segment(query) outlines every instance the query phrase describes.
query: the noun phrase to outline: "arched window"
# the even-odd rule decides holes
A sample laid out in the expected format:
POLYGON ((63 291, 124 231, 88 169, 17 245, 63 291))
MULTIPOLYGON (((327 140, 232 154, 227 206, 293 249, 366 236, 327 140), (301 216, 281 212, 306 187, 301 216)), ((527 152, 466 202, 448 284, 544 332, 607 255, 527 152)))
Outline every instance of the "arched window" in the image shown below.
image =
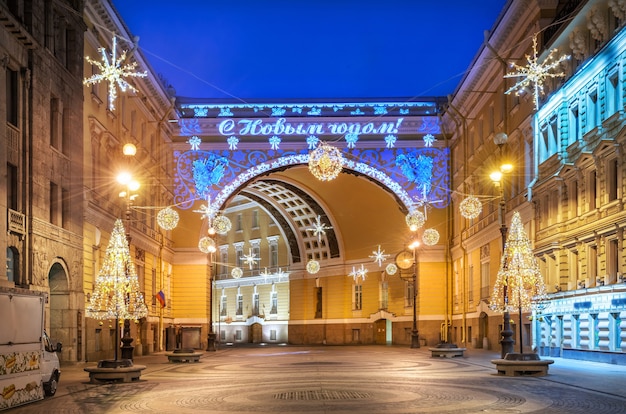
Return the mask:
POLYGON ((6 265, 8 281, 14 283, 19 281, 19 254, 17 250, 13 247, 8 247, 6 253, 7 258, 6 259, 6 265))

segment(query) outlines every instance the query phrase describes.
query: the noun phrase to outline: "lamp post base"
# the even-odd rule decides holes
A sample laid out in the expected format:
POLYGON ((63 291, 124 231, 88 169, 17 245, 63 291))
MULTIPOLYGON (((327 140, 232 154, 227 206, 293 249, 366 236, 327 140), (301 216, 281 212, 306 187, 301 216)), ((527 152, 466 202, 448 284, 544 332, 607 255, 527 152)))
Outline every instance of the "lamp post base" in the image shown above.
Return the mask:
POLYGON ((216 334, 212 332, 209 332, 207 336, 207 351, 214 352, 212 351, 216 351, 215 338, 216 340, 216 334))
POLYGON ((513 333, 510 323, 510 316, 509 312, 504 312, 503 317, 503 329, 501 333, 501 358, 505 358, 506 354, 513 353, 514 349, 514 340, 512 339, 513 333))
POLYGON ((412 331, 411 336, 411 348, 420 348, 419 337, 418 332, 416 331, 412 331))

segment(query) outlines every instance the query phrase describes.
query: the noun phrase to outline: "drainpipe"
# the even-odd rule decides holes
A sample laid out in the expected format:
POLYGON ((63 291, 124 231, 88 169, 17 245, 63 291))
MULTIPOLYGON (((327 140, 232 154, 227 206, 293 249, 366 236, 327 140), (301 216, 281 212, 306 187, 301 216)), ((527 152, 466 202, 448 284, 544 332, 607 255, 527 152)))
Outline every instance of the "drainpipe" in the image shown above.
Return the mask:
MULTIPOLYGON (((468 145, 466 137, 467 127, 467 119, 452 103, 452 96, 448 95, 448 107, 453 111, 451 115, 454 120, 457 127, 458 132, 460 124, 460 131, 459 136, 462 141, 463 149, 464 165, 468 165, 467 154, 467 145, 468 145), (460 117, 461 122, 457 121, 460 117)), ((463 266, 461 266, 462 294, 462 301, 463 305, 462 314, 462 329, 461 342, 466 344, 467 318, 467 301, 465 296, 466 288, 466 276, 465 265, 467 253, 462 238, 463 231, 461 233, 461 241, 460 246, 462 250, 463 266)), ((463 185, 466 186, 467 178, 467 170, 465 167, 464 170, 463 185)), ((449 209, 449 220, 453 223, 454 214, 449 209)), ((452 242, 447 243, 451 246, 452 242)), ((446 136, 446 144, 447 142, 447 134, 446 136)))

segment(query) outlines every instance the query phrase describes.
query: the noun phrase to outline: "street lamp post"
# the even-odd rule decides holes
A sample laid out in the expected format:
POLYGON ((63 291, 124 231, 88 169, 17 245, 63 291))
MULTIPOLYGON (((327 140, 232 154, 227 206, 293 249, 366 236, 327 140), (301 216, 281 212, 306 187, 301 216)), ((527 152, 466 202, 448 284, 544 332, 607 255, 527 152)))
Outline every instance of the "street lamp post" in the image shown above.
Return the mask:
MULTIPOLYGON (((513 170, 513 167, 503 155, 503 147, 506 143, 509 137, 504 133, 499 133, 494 136, 494 142, 499 148, 501 159, 499 170, 493 172, 489 175, 495 185, 499 190, 499 220, 501 236, 502 254, 504 254, 508 229, 507 228, 505 218, 505 199, 503 182, 504 174, 509 173, 513 170)), ((512 353, 514 349, 514 340, 512 339, 513 333, 510 323, 510 315, 508 309, 508 293, 506 283, 503 288, 504 303, 503 320, 503 325, 501 333, 501 357, 504 358, 507 353, 512 353)))
POLYGON ((417 249, 420 244, 418 240, 414 240, 408 247, 413 251, 404 250, 397 254, 395 259, 396 265, 400 270, 400 278, 407 280, 402 275, 402 270, 407 270, 413 267, 412 280, 413 287, 412 291, 413 319, 410 348, 420 348, 419 337, 419 333, 417 327, 417 298, 418 280, 419 271, 417 257, 417 249))
MULTIPOLYGON (((130 172, 126 171, 118 174, 117 181, 124 186, 124 191, 120 192, 119 196, 124 200, 125 204, 126 238, 130 249, 131 239, 130 227, 131 225, 131 210, 133 202, 138 196, 137 192, 140 186, 139 182, 135 180, 130 172)), ((130 336, 130 319, 124 319, 123 326, 123 334, 121 340, 122 344, 121 349, 121 355, 123 359, 133 359, 134 347, 131 345, 134 339, 130 336)), ((136 149, 135 145, 129 143, 124 145, 123 150, 124 157, 133 157, 136 153, 136 149)), ((120 329, 117 325, 115 329, 120 329)))
POLYGON ((411 348, 420 348, 419 337, 417 326, 417 302, 418 278, 418 272, 417 249, 420 244, 418 240, 414 240, 409 246, 413 253, 413 273, 412 277, 413 287, 413 322, 411 338, 411 348))
POLYGON ((207 336, 207 351, 211 352, 216 351, 216 335, 213 330, 213 261, 214 263, 213 256, 217 249, 215 242, 215 229, 211 226, 208 232, 210 238, 214 241, 207 247, 208 268, 207 273, 208 277, 209 291, 208 319, 207 336))

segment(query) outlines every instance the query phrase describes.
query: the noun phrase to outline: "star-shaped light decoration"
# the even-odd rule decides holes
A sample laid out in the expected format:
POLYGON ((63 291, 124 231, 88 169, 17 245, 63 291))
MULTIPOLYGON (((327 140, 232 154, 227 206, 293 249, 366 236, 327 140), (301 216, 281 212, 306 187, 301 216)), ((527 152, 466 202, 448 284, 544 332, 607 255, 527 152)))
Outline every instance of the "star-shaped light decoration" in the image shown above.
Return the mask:
POLYGON ((100 72, 82 80, 84 85, 98 84, 102 81, 108 81, 109 110, 113 111, 115 109, 114 102, 117 96, 117 86, 123 92, 129 89, 134 92, 138 91, 123 78, 130 77, 137 77, 142 78, 147 76, 147 72, 138 72, 134 71, 138 62, 133 62, 122 66, 122 62, 126 59, 126 50, 118 58, 117 53, 117 41, 114 35, 112 42, 112 52, 109 60, 105 47, 98 48, 102 56, 102 61, 96 61, 87 56, 85 58, 87 62, 97 67, 100 72))
POLYGON ((200 145, 202 141, 201 140, 198 136, 192 136, 187 142, 190 146, 192 151, 196 151, 199 149, 199 145, 200 145))
POLYGON ((570 55, 563 55, 557 59, 555 57, 556 49, 551 50, 546 58, 542 63, 538 63, 537 48, 537 35, 533 35, 533 56, 526 55, 527 66, 521 66, 511 62, 511 66, 515 69, 515 72, 507 73, 504 78, 524 77, 504 93, 508 94, 515 91, 518 96, 524 92, 524 89, 532 84, 533 88, 535 109, 538 109, 539 103, 539 93, 543 94, 543 85, 546 79, 551 78, 563 77, 566 75, 562 72, 554 73, 549 73, 564 61, 569 59, 570 55))
POLYGON ((430 200, 427 194, 429 190, 427 184, 424 184, 422 188, 422 195, 418 197, 414 197, 416 207, 424 207, 424 220, 427 220, 427 213, 428 209, 432 208, 432 205, 443 202, 443 200, 430 200))
POLYGON ((324 225, 326 224, 321 223, 321 219, 319 215, 318 215, 316 219, 316 221, 313 225, 313 226, 306 229, 308 231, 313 231, 313 234, 318 237, 318 242, 321 242, 321 236, 326 234, 324 230, 332 229, 332 227, 328 226, 324 225))
POLYGON ((357 269, 353 266, 352 270, 349 274, 348 276, 353 278, 355 282, 359 283, 359 279, 360 280, 364 281, 366 277, 367 273, 367 269, 365 268, 363 264, 361 264, 361 268, 357 269))
POLYGON ((210 198, 208 198, 207 201, 207 205, 202 204, 198 210, 193 210, 193 212, 200 213, 201 215, 200 219, 205 219, 209 220, 209 222, 214 218, 218 211, 211 204, 210 198))
POLYGON ((260 258, 256 257, 256 255, 252 250, 250 247, 249 252, 247 255, 243 255, 243 263, 248 264, 251 271, 253 267, 253 266, 256 262, 260 261, 260 258))
POLYGON ((382 251, 381 252, 381 247, 382 246, 378 245, 378 249, 376 251, 372 251, 372 255, 369 256, 369 258, 372 258, 374 262, 378 263, 379 266, 382 266, 382 263, 391 255, 387 254, 384 254, 384 250, 382 251))
POLYGON ((263 272, 260 273, 260 277, 261 275, 264 279, 264 282, 268 281, 267 280, 267 278, 271 277, 271 272, 270 274, 267 270, 267 267, 265 267, 263 272))
POLYGON ((280 282, 283 277, 288 278, 289 274, 288 272, 284 272, 281 267, 276 274, 277 277, 280 282))

